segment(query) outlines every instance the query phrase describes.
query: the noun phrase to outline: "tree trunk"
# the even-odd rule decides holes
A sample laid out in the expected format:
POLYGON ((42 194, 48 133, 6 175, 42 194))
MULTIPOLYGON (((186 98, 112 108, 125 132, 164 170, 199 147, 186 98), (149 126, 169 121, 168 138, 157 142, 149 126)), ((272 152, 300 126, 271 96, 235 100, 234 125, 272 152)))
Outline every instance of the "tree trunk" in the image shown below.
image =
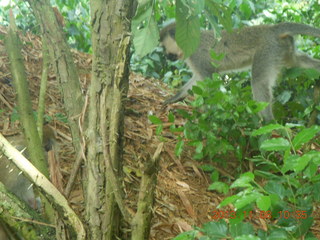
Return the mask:
POLYGON ((121 216, 121 213, 124 217, 121 222, 130 222, 130 217, 125 208, 123 202, 123 193, 120 182, 121 178, 122 163, 123 135, 123 126, 124 110, 123 101, 126 96, 128 86, 130 37, 129 36, 133 0, 115 0, 111 1, 93 0, 91 4, 92 38, 93 59, 92 70, 92 80, 90 88, 90 97, 87 135, 88 140, 87 145, 88 149, 87 154, 85 173, 86 182, 85 187, 86 215, 89 226, 89 238, 97 240, 100 239, 114 239, 121 238, 119 229, 121 216))
POLYGON ((48 48, 52 64, 55 70, 57 80, 59 81, 63 95, 64 104, 66 112, 67 112, 68 120, 71 131, 73 142, 76 152, 81 152, 80 145, 79 118, 80 118, 84 102, 83 96, 81 90, 79 78, 68 43, 67 42, 62 29, 48 0, 27 0, 31 6, 40 26, 48 48))

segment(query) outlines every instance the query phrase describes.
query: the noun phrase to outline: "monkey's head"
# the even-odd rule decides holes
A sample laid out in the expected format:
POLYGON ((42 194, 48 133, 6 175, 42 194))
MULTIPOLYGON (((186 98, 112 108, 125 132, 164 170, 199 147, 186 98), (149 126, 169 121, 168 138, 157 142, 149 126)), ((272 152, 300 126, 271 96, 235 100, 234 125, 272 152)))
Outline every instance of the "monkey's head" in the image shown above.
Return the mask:
POLYGON ((182 51, 177 44, 175 38, 175 31, 176 25, 174 21, 170 21, 170 23, 164 24, 164 26, 160 32, 160 41, 161 45, 164 49, 166 53, 168 59, 172 61, 175 61, 183 58, 183 53, 182 51))

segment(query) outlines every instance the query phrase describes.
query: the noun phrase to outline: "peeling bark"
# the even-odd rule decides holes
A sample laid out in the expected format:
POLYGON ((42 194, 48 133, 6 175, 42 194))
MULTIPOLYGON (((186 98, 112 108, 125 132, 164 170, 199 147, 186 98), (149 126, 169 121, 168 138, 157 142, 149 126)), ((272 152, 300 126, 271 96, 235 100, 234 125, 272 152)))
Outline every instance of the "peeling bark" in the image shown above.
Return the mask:
POLYGON ((90 233, 90 239, 115 239, 121 235, 120 230, 120 222, 125 221, 130 221, 131 217, 125 207, 123 201, 123 191, 121 183, 123 136, 123 124, 124 110, 123 101, 126 96, 128 87, 130 38, 129 35, 133 1, 128 0, 102 1, 93 0, 91 3, 92 35, 93 63, 92 68, 92 80, 90 88, 90 97, 87 135, 87 147, 85 200, 86 202, 86 217, 89 224, 90 233))

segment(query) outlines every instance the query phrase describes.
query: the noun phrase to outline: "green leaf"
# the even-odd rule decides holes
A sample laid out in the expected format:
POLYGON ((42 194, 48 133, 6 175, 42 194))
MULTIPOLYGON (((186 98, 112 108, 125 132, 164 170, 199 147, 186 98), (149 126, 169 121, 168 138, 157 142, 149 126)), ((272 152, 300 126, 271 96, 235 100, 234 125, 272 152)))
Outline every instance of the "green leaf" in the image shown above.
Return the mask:
POLYGON ((176 127, 175 125, 171 125, 170 127, 170 131, 173 133, 179 132, 183 132, 184 131, 184 127, 176 127))
POLYGON ((252 100, 248 101, 248 106, 250 110, 247 111, 252 111, 253 113, 254 114, 255 114, 265 109, 269 104, 270 103, 264 102, 256 102, 252 100))
POLYGON ((159 31, 154 17, 152 5, 149 1, 145 1, 145 3, 139 3, 139 7, 137 11, 136 15, 132 21, 133 44, 135 48, 135 52, 138 56, 142 57, 151 52, 158 45, 159 35, 159 31))
POLYGON ((296 173, 297 171, 297 173, 302 171, 307 166, 310 160, 311 161, 313 157, 314 156, 307 154, 304 155, 296 159, 297 160, 292 163, 292 168, 296 173))
POLYGON ((193 86, 192 89, 193 92, 198 95, 203 95, 203 92, 201 88, 197 86, 193 86))
POLYGON ((199 168, 206 172, 213 172, 215 168, 211 165, 207 164, 202 164, 204 165, 199 166, 199 168))
POLYGON ((196 145, 196 151, 195 149, 196 153, 201 153, 203 150, 203 144, 200 140, 196 145))
POLYGON ((299 156, 295 155, 291 156, 286 159, 285 158, 285 163, 282 169, 280 170, 284 173, 288 171, 288 170, 292 170, 296 172, 297 173, 302 171, 308 165, 311 160, 318 158, 320 158, 320 153, 311 151, 313 152, 311 152, 307 153, 302 156, 299 156))
POLYGON ((193 155, 193 159, 198 160, 205 158, 204 157, 204 156, 203 152, 198 152, 200 153, 196 153, 193 155))
POLYGON ((295 234, 299 236, 304 236, 310 229, 310 228, 312 225, 314 221, 314 218, 312 217, 307 217, 306 219, 302 219, 301 223, 296 230, 296 233, 295 234))
POLYGON ((176 0, 176 32, 175 36, 177 44, 182 50, 184 54, 184 59, 185 59, 192 55, 198 47, 200 40, 200 22, 199 18, 196 13, 192 12, 183 2, 182 0, 176 0), (192 41, 189 40, 192 39, 192 41))
POLYGON ((227 238, 228 228, 228 227, 225 221, 221 220, 223 221, 216 222, 212 222, 206 223, 203 225, 202 231, 208 235, 208 237, 212 238, 216 238, 220 239, 223 238, 227 238))
POLYGON ((161 133, 163 129, 163 125, 161 124, 162 125, 158 125, 156 129, 156 134, 158 137, 161 133))
MULTIPOLYGON (((276 174, 271 173, 271 172, 259 170, 255 170, 255 172, 254 170, 255 176, 259 176, 270 180, 273 179, 273 180, 277 179, 281 179, 281 177, 276 175, 276 174)), ((275 166, 276 164, 272 162, 266 162, 266 165, 275 166)))
POLYGON ((184 0, 180 2, 189 10, 188 12, 193 14, 196 15, 201 14, 204 9, 204 0, 196 0, 198 1, 190 0, 184 0))
POLYGON ((230 188, 243 187, 251 187, 251 184, 250 183, 254 181, 254 174, 250 172, 248 172, 246 173, 241 175, 240 178, 237 179, 230 187, 230 188))
POLYGON ((257 192, 252 192, 252 193, 245 195, 238 199, 234 204, 234 205, 236 209, 240 209, 245 207, 249 205, 257 200, 257 198, 261 197, 261 194, 257 192))
POLYGON ((151 123, 156 124, 162 124, 163 123, 159 118, 154 115, 149 115, 148 117, 151 122, 151 123))
POLYGON ((259 209, 263 211, 266 211, 270 209, 271 204, 271 200, 269 196, 262 196, 258 198, 256 202, 259 209))
POLYGON ((219 176, 220 176, 218 171, 213 171, 210 176, 211 181, 214 182, 218 181, 219 180, 219 176))
POLYGON ((318 150, 313 150, 311 151, 306 154, 311 155, 312 155, 312 159, 313 161, 316 165, 320 165, 320 151, 318 150))
MULTIPOLYGON (((217 60, 217 62, 221 61, 225 56, 225 54, 221 53, 222 54, 217 54, 216 52, 211 49, 210 52, 210 57, 211 55, 212 59, 217 60)), ((217 65, 219 65, 218 63, 217 65)))
POLYGON ((271 240, 287 240, 291 238, 288 238, 287 232, 283 229, 272 229, 270 234, 268 238, 266 239, 271 240))
MULTIPOLYGON (((242 239, 243 235, 255 234, 254 229, 252 225, 253 224, 247 223, 242 222, 240 223, 234 224, 230 224, 230 228, 229 230, 232 237, 238 239, 242 239)), ((248 239, 247 237, 246 239, 248 239)))
POLYGON ((233 23, 232 18, 233 10, 234 10, 232 6, 231 5, 227 6, 221 3, 219 3, 223 1, 218 1, 206 0, 205 3, 206 10, 212 14, 208 14, 210 16, 208 16, 211 23, 215 26, 215 19, 216 18, 220 19, 219 20, 219 23, 221 23, 227 31, 231 31, 232 29, 233 23), (213 17, 210 15, 213 15, 215 18, 214 18, 210 18, 213 17))
POLYGON ((319 192, 320 186, 320 182, 318 182, 314 184, 313 187, 314 191, 312 191, 314 199, 318 202, 320 201, 320 190, 319 192))
POLYGON ((256 136, 266 134, 272 132, 274 130, 281 129, 285 128, 282 125, 278 124, 270 124, 266 126, 265 126, 253 131, 252 134, 252 136, 256 136))
POLYGON ((293 93, 292 91, 286 90, 282 92, 277 98, 278 101, 282 104, 286 104, 290 99, 293 93))
POLYGON ((319 71, 309 68, 311 69, 304 69, 304 73, 306 74, 308 78, 315 79, 319 78, 320 77, 319 72, 319 71))
MULTIPOLYGON (((304 176, 305 176, 310 179, 312 179, 316 174, 318 170, 318 164, 316 164, 312 161, 307 167, 304 172, 304 176)), ((320 152, 319 154, 319 159, 320 157, 320 152)))
POLYGON ((280 200, 280 196, 279 196, 275 194, 270 194, 269 196, 271 201, 271 205, 273 206, 282 204, 281 203, 280 200))
POLYGON ((272 194, 281 198, 282 199, 284 199, 287 195, 288 192, 287 191, 281 182, 275 181, 268 181, 264 188, 265 188, 266 192, 267 191, 269 195, 272 194))
POLYGON ((233 196, 228 197, 223 200, 218 206, 218 208, 220 208, 229 205, 227 204, 232 204, 241 197, 237 195, 233 195, 233 196))
POLYGON ((249 4, 247 3, 249 2, 243 2, 239 7, 240 11, 245 15, 246 19, 249 19, 252 14, 252 10, 249 4))
POLYGON ((269 151, 285 151, 290 149, 290 145, 289 141, 283 138, 275 138, 271 139, 268 139, 263 142, 262 143, 260 147, 262 150, 269 151))
POLYGON ((235 238, 235 240, 260 240, 260 238, 256 236, 252 235, 253 234, 255 233, 253 231, 252 234, 247 235, 243 235, 235 238))
POLYGON ((317 135, 320 131, 320 127, 318 126, 312 126, 314 127, 304 129, 298 133, 295 137, 292 142, 294 149, 296 150, 300 149, 303 145, 304 144, 308 142, 317 135))
POLYGON ((200 232, 197 230, 190 230, 192 231, 184 232, 180 234, 176 237, 171 240, 194 240, 198 234, 200 232))
POLYGON ((168 116, 168 120, 171 124, 172 123, 175 121, 175 117, 173 113, 171 112, 169 112, 168 116))
POLYGON ((215 182, 211 184, 210 185, 208 188, 208 190, 214 190, 220 193, 226 194, 226 192, 227 194, 229 190, 229 186, 225 183, 221 182, 215 182))
POLYGON ((178 156, 180 156, 182 152, 184 144, 184 141, 183 140, 179 140, 176 145, 175 148, 175 154, 178 156))

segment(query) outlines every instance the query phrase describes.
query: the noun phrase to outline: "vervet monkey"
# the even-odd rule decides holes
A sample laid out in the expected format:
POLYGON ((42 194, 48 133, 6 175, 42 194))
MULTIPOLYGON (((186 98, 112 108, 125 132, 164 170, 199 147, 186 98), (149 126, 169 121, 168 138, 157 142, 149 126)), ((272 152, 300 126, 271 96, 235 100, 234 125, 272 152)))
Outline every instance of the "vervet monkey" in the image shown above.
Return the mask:
MULTIPOLYGON (((320 29, 303 24, 286 22, 273 25, 262 25, 247 27, 240 29, 234 29, 232 32, 222 31, 221 40, 216 40, 214 31, 206 30, 201 31, 199 46, 195 52, 189 57, 185 61, 193 74, 192 78, 182 88, 178 93, 164 102, 164 104, 174 103, 186 97, 188 92, 197 81, 202 80, 207 77, 211 77, 213 73, 224 73, 247 70, 251 68, 252 72, 252 81, 251 81, 253 96, 256 101, 268 102, 269 106, 260 113, 266 122, 274 119, 272 111, 272 91, 279 73, 283 67, 290 68, 296 67, 307 68, 313 68, 320 71, 320 61, 296 50, 293 36, 299 34, 320 37, 320 29), (215 60, 211 58, 210 53, 211 48, 217 54, 223 54, 224 58, 220 61, 215 60)), ((169 58, 176 58, 183 59, 183 53, 175 41, 175 22, 172 22, 163 28, 160 33, 160 41, 166 52, 169 58)))
MULTIPOLYGON (((6 189, 14 194, 19 198, 28 204, 30 207, 35 208, 39 207, 38 202, 34 194, 33 188, 31 183, 12 162, 12 161, 3 156, 0 155, 0 181, 5 185, 6 189)), ((49 151, 52 147, 55 141, 55 133, 51 127, 45 125, 43 129, 43 146, 46 151, 49 151)), ((23 155, 27 156, 27 152, 25 148, 26 144, 22 135, 17 135, 15 136, 7 137, 7 140, 20 151, 22 151, 23 155)))

